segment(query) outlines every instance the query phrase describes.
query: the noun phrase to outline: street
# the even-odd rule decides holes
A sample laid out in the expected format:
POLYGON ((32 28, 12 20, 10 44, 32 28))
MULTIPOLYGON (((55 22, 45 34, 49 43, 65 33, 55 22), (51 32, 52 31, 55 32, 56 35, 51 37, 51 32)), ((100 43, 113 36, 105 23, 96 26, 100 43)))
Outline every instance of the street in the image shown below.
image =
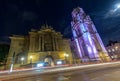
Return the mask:
POLYGON ((49 70, 45 69, 47 70, 41 69, 43 70, 39 69, 36 69, 28 71, 19 72, 17 73, 18 72, 15 73, 2 76, 1 77, 2 73, 0 76, 0 81, 120 81, 120 62, 112 62, 114 63, 110 63, 96 64, 88 65, 78 66, 70 67, 62 68, 58 68, 49 70))

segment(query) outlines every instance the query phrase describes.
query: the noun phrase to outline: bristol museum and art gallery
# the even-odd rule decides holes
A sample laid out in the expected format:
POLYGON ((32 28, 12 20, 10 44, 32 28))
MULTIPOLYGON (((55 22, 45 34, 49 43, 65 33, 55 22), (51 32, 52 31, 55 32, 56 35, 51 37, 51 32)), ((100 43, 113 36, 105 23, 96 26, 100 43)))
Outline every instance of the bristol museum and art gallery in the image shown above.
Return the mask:
POLYGON ((56 32, 51 26, 45 25, 41 27, 42 28, 38 30, 34 29, 31 29, 31 30, 27 36, 15 35, 11 36, 10 39, 11 41, 10 46, 7 63, 10 64, 12 63, 10 62, 14 60, 14 63, 17 64, 25 64, 34 63, 43 62, 47 62, 51 65, 53 65, 57 63, 57 62, 59 63, 63 62, 61 63, 70 63, 70 65, 73 61, 72 60, 72 55, 70 47, 70 40, 68 39, 63 38, 62 34, 60 32, 56 32))

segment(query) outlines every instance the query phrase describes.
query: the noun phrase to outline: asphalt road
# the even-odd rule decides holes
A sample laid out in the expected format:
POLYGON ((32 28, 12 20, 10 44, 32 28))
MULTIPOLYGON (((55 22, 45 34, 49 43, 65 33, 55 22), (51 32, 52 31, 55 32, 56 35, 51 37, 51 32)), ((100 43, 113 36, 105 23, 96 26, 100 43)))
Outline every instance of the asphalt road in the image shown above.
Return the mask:
MULTIPOLYGON (((58 70, 49 72, 48 73, 46 69, 46 72, 42 71, 39 69, 31 71, 27 72, 29 71, 24 72, 20 73, 22 72, 18 73, 22 75, 21 76, 17 76, 18 74, 14 74, 16 75, 17 77, 9 79, 4 80, 0 80, 1 81, 120 81, 120 63, 115 63, 111 64, 107 64, 101 65, 91 66, 79 68, 74 69, 76 68, 71 69, 67 68, 68 69, 62 68, 66 70, 58 70), (30 75, 25 75, 28 74, 30 75)), ((6 76, 3 77, 6 78, 6 76)), ((15 76, 10 76, 13 77, 15 76)), ((10 73, 9 75, 11 75, 10 73)))

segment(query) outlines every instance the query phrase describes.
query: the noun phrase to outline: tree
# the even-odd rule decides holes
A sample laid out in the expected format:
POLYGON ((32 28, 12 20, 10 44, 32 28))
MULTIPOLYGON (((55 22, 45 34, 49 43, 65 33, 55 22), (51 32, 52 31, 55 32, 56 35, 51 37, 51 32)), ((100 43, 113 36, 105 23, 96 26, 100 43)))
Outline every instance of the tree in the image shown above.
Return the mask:
POLYGON ((9 45, 7 44, 0 44, 0 63, 4 63, 9 50, 9 45))

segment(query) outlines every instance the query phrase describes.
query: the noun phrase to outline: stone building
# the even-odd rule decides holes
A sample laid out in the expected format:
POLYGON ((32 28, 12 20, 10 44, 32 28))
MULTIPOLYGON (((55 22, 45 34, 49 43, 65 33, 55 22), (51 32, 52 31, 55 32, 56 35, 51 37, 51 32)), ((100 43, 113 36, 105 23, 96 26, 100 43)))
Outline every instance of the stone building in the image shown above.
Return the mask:
POLYGON ((109 42, 109 43, 106 47, 107 50, 109 55, 110 56, 112 60, 116 60, 120 59, 120 42, 114 41, 113 41, 109 42))
POLYGON ((94 24, 91 19, 89 15, 85 15, 87 14, 83 11, 83 9, 78 7, 74 9, 72 13, 72 18, 71 27, 72 25, 73 39, 74 37, 73 42, 75 44, 73 44, 75 51, 74 49, 75 53, 76 55, 77 53, 77 58, 78 56, 81 60, 81 62, 97 61, 109 61, 110 59, 101 39, 96 29, 94 24))
POLYGON ((64 39, 61 33, 60 32, 56 32, 53 28, 47 25, 43 26, 42 26, 40 30, 31 29, 31 31, 30 31, 28 36, 24 36, 14 35, 10 37, 11 41, 9 53, 8 59, 8 63, 12 62, 11 61, 11 59, 14 55, 15 58, 14 59, 16 64, 20 64, 22 63, 26 64, 31 63, 36 63, 42 61, 49 62, 50 64, 52 63, 56 64, 57 61, 60 60, 64 62, 72 63, 72 56, 69 41, 70 43, 69 39, 64 39))

